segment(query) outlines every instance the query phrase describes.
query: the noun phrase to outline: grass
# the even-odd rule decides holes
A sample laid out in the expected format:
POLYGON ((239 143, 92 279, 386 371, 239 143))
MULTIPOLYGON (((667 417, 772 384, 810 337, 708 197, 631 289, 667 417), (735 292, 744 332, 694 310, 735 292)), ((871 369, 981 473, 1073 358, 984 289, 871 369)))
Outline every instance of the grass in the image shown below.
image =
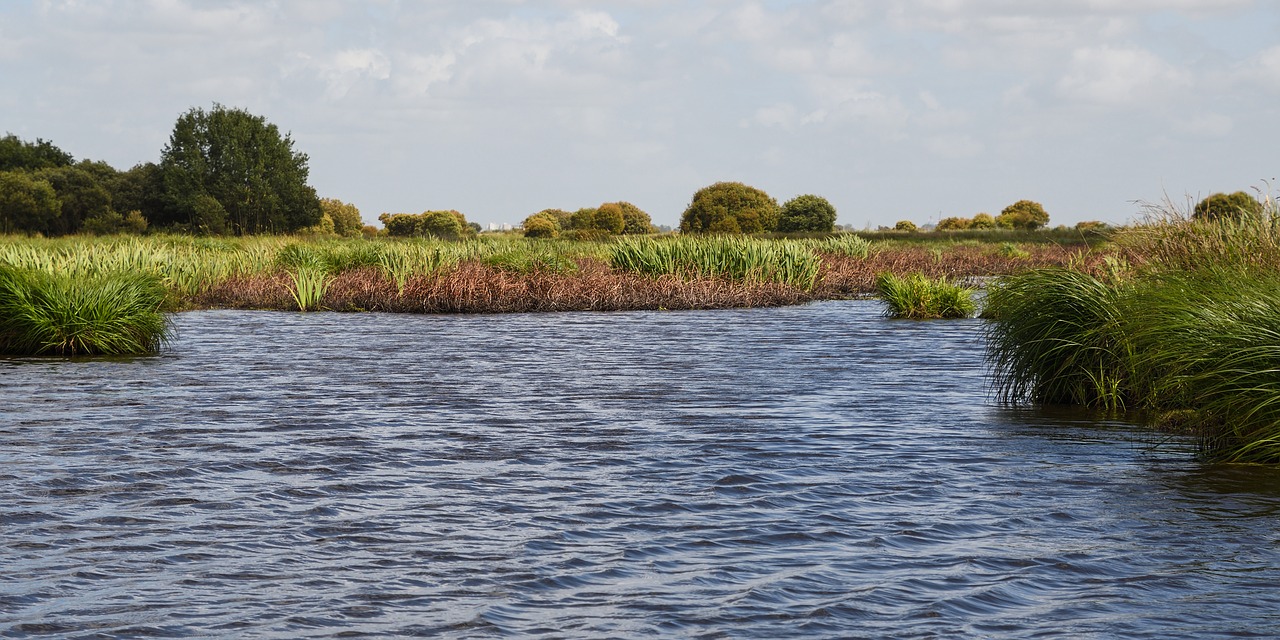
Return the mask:
POLYGON ((1268 201, 1261 216, 1208 222, 1173 213, 1117 235, 1125 259, 1105 261, 1099 278, 1071 269, 1036 269, 1002 279, 988 294, 988 353, 997 395, 1006 402, 1062 403, 1143 411, 1153 423, 1188 430, 1200 436, 1207 457, 1231 462, 1280 463, 1280 270, 1280 223, 1273 204, 1268 201))
POLYGON ((155 352, 168 338, 169 326, 162 309, 168 293, 155 276, 137 273, 125 273, 85 278, 70 274, 55 275, 0 264, 0 353, 15 355, 135 355, 155 352))
POLYGON ((609 262, 615 269, 647 275, 652 277, 673 276, 684 278, 722 278, 744 282, 763 282, 785 284, 807 291, 815 286, 821 263, 820 258, 801 240, 768 240, 737 236, 707 236, 699 237, 677 236, 664 238, 626 238, 610 245, 609 262))
POLYGON ((945 278, 931 279, 918 272, 901 276, 890 273, 881 273, 876 280, 879 297, 886 303, 888 316, 896 318, 921 319, 963 318, 974 316, 976 305, 973 299, 974 290, 949 282, 945 278))

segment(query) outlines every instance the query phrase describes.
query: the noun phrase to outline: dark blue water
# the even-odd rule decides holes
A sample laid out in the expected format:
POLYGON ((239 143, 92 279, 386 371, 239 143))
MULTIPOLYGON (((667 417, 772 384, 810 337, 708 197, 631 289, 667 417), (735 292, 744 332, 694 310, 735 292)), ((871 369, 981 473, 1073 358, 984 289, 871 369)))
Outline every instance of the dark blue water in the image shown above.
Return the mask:
POLYGON ((0 635, 76 637, 626 637, 769 638, 798 637, 1258 637, 1280 634, 1280 473, 1261 467, 1207 466, 1191 444, 1081 413, 1002 409, 988 402, 979 321, 920 323, 884 320, 876 302, 831 302, 791 308, 710 312, 470 316, 341 315, 219 311, 180 314, 176 341, 159 357, 118 360, 0 359, 0 635))

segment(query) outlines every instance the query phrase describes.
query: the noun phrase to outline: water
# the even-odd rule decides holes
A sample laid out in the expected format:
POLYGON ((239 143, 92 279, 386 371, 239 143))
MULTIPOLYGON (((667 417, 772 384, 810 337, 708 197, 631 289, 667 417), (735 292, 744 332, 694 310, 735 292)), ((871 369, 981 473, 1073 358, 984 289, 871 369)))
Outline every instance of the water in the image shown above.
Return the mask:
POLYGON ((1280 473, 1266 468, 1205 465, 1189 444, 1080 413, 1001 409, 986 399, 979 321, 916 323, 884 320, 875 302, 830 302, 791 308, 735 311, 485 316, 344 315, 222 311, 181 314, 175 343, 159 357, 110 360, 8 359, 0 367, 0 635, 78 637, 650 637, 747 638, 819 637, 1250 637, 1280 633, 1280 473))

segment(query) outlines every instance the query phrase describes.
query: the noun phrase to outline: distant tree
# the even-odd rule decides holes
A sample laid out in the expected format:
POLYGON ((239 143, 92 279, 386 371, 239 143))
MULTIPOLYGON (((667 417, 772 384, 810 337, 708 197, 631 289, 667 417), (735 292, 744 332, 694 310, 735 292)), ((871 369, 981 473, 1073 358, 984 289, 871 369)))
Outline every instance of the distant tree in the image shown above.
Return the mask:
POLYGON ((553 217, 549 215, 540 214, 532 215, 525 219, 522 226, 524 236, 530 238, 553 238, 559 235, 560 230, 553 217))
POLYGON ((598 209, 586 207, 578 209, 570 217, 566 229, 587 231, 596 229, 595 216, 598 209))
POLYGON ((160 162, 168 211, 160 222, 201 233, 228 233, 236 235, 276 232, 292 232, 318 223, 323 213, 314 189, 307 185, 307 155, 293 151, 293 142, 288 134, 282 136, 276 126, 241 109, 229 109, 216 104, 209 112, 195 107, 178 118, 160 162), (217 203, 218 207, 211 206, 208 198, 217 203))
POLYGON ((594 227, 611 235, 619 235, 623 233, 626 227, 625 213, 620 205, 616 203, 604 203, 597 208, 594 218, 594 227))
POLYGON ((14 134, 10 133, 0 140, 0 171, 26 170, 31 171, 42 169, 69 166, 73 163, 73 157, 49 142, 39 138, 33 143, 23 141, 14 134))
POLYGON ((22 233, 26 234, 45 233, 60 215, 61 205, 53 188, 46 180, 36 178, 24 171, 5 171, 0 173, 0 233, 22 233))
POLYGON ((1110 228, 1110 225, 1101 221, 1080 221, 1074 227, 1075 229, 1081 231, 1102 231, 1110 228))
POLYGON ((85 220, 82 231, 88 233, 96 235, 123 234, 141 234, 146 230, 148 223, 140 211, 135 210, 123 215, 116 211, 112 210, 103 215, 85 220))
POLYGON ((917 224, 909 220, 900 220, 895 224, 894 229, 900 231, 914 232, 918 230, 917 224))
POLYGON ((467 226, 471 231, 471 235, 475 235, 480 233, 483 231, 483 227, 479 223, 475 222, 468 222, 467 226))
POLYGON ((359 209, 353 205, 334 198, 324 198, 319 201, 322 212, 332 220, 333 232, 340 236, 351 237, 360 235, 363 223, 359 209))
POLYGON ((780 232, 809 232, 828 233, 833 232, 837 215, 835 207, 824 198, 814 195, 802 195, 791 199, 782 205, 776 228, 780 232))
POLYGON ((1259 216, 1263 210, 1262 204, 1252 195, 1244 191, 1238 191, 1230 194, 1218 193, 1210 195, 1197 204, 1193 211, 1193 219, 1211 221, 1216 220, 1239 219, 1246 216, 1259 216))
POLYGON ((996 228, 996 222, 994 217, 985 212, 976 214, 971 220, 970 223, 969 228, 974 229, 992 229, 996 228))
POLYGON ((167 203, 162 175, 159 165, 152 163, 137 164, 127 171, 119 172, 105 184, 111 196, 112 208, 117 211, 137 211, 147 220, 164 219, 167 203))
POLYGON ((947 217, 941 219, 934 228, 939 231, 948 231, 965 230, 970 228, 973 224, 971 219, 960 217, 947 217))
POLYGON ((35 172, 35 177, 46 181, 54 188, 61 206, 59 214, 49 225, 44 232, 50 235, 66 235, 80 232, 85 221, 89 219, 104 217, 113 211, 110 193, 99 181, 95 175, 78 164, 47 168, 35 172))
POLYGON ((996 219, 997 226, 1004 228, 1033 230, 1045 226, 1049 220, 1049 215, 1040 203, 1028 200, 1021 200, 1006 207, 996 219))
POLYGON ((387 235, 395 237, 410 237, 416 234, 419 218, 418 216, 413 214, 399 213, 394 214, 388 213, 379 214, 378 220, 382 222, 387 235))
POLYGON ((765 192, 739 182, 719 182, 701 189, 695 193, 689 206, 682 215, 680 229, 682 233, 758 233, 772 231, 776 228, 779 215, 778 203, 765 192))
POLYGON ((451 240, 459 238, 463 233, 465 226, 465 220, 460 213, 453 211, 426 211, 420 215, 416 230, 417 235, 451 240))
POLYGON ((631 235, 641 235, 653 233, 654 229, 650 215, 632 203, 624 201, 619 201, 614 203, 610 203, 618 206, 622 212, 624 223, 622 234, 631 235))

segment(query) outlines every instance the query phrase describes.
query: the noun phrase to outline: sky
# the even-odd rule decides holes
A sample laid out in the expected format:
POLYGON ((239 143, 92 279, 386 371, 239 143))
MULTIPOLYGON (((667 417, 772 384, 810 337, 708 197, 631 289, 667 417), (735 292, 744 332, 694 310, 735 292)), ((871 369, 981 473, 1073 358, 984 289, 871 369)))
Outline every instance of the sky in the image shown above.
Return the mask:
POLYGON ((1140 218, 1142 202, 1186 202, 1219 191, 1268 190, 1278 175, 1274 136, 1280 126, 1280 3, 1273 0, 403 0, 0 0, 0 130, 31 140, 43 137, 79 159, 103 160, 120 169, 158 160, 179 115, 193 108, 240 107, 280 127, 309 158, 310 182, 320 195, 354 203, 370 223, 381 213, 456 208, 476 223, 515 223, 543 208, 575 209, 623 199, 642 207, 658 224, 675 225, 697 189, 719 181, 745 181, 783 202, 802 193, 824 196, 838 209, 838 223, 864 228, 998 211, 1021 198, 1041 202, 1057 226, 1091 219, 1120 224, 1140 218))

